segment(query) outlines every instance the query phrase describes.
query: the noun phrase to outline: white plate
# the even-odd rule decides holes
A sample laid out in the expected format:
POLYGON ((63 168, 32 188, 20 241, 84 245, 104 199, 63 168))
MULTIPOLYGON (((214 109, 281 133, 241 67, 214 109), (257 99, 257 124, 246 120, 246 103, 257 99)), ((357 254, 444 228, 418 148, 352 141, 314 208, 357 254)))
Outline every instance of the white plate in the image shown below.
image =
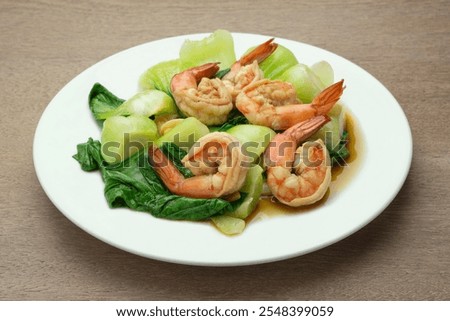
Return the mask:
MULTIPOLYGON (((99 172, 85 173, 71 156, 76 153, 76 145, 85 141, 90 137, 100 139, 100 129, 90 112, 87 101, 89 92, 94 82, 100 82, 119 97, 126 98, 137 92, 139 76, 149 67, 161 61, 177 58, 180 47, 185 39, 201 39, 208 34, 197 34, 158 40, 128 49, 103 60, 83 72, 66 85, 53 99, 44 112, 36 130, 33 153, 35 167, 40 183, 50 199, 63 214, 82 229, 101 240, 126 251, 158 260, 197 265, 243 265, 274 261, 301 255, 324 247, 340 240, 360 229, 382 212, 398 193, 406 178, 412 158, 412 138, 407 120, 399 104, 386 88, 370 74, 348 60, 322 49, 298 42, 276 38, 276 42, 292 50, 302 63, 311 64, 321 60, 327 60, 335 69, 335 79, 345 79, 346 88, 342 100, 351 111, 361 130, 357 140, 363 141, 364 151, 359 150, 357 161, 349 166, 358 167, 345 187, 331 194, 324 204, 301 214, 280 215, 252 221, 241 235, 234 237, 224 236, 209 223, 181 222, 154 218, 150 214, 124 209, 109 209, 103 194, 103 184, 99 172)), ((268 36, 234 33, 236 54, 240 56, 248 48, 268 40, 268 36)))

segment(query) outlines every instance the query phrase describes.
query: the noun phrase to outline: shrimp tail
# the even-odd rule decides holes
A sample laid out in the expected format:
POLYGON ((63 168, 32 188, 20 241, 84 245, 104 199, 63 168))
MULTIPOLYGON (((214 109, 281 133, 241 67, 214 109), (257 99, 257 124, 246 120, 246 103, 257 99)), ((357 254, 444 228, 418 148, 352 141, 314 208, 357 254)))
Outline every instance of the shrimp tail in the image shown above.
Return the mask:
POLYGON ((330 86, 325 89, 317 96, 312 100, 311 106, 317 110, 317 115, 326 115, 340 98, 345 88, 343 85, 344 80, 342 80, 330 86))
POLYGON ((174 165, 170 161, 164 154, 160 149, 155 146, 150 146, 148 153, 148 159, 150 164, 163 182, 168 189, 174 194, 178 194, 180 189, 180 183, 184 182, 184 177, 174 165))
POLYGON ((305 121, 303 121, 291 127, 284 132, 285 135, 289 135, 291 137, 295 140, 298 145, 303 142, 315 133, 325 124, 330 121, 330 117, 326 115, 319 115, 305 121))
POLYGON ((218 191, 214 189, 211 175, 205 177, 204 175, 185 178, 175 166, 164 154, 159 148, 152 146, 148 152, 148 161, 164 184, 172 194, 193 198, 216 198, 222 196, 221 190, 218 191))
POLYGON ((197 82, 204 78, 204 77, 209 78, 213 77, 219 70, 220 69, 219 64, 221 63, 217 62, 213 62, 211 63, 207 63, 200 66, 191 68, 191 71, 197 82))
POLYGON ((208 63, 198 66, 190 68, 177 74, 173 76, 171 80, 171 85, 170 83, 172 93, 181 90, 193 87, 197 85, 203 77, 209 78, 213 77, 219 70, 219 62, 211 62, 213 63, 208 63))
POLYGON ((320 115, 298 123, 281 133, 276 135, 267 149, 266 149, 264 157, 265 166, 291 166, 294 160, 294 153, 297 145, 305 141, 316 132, 325 124, 330 121, 330 117, 326 115, 320 115))
POLYGON ((259 64, 263 61, 275 51, 279 44, 273 43, 274 38, 272 38, 258 46, 250 52, 242 57, 240 58, 239 62, 241 66, 244 66, 251 63, 255 60, 257 60, 259 64))

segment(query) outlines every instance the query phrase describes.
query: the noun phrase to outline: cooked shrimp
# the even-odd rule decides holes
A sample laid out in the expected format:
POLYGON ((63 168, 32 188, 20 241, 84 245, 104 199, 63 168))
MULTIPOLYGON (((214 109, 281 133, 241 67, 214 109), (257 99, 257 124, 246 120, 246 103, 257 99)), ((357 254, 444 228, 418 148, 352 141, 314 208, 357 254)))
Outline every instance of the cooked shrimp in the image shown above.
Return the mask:
POLYGON ((264 78, 263 71, 259 68, 259 64, 263 61, 275 51, 278 45, 273 42, 274 38, 272 38, 257 47, 247 54, 243 56, 231 66, 230 70, 222 79, 225 84, 231 93, 234 101, 236 97, 243 88, 254 82, 264 78))
POLYGON ((311 204, 321 199, 325 194, 329 186, 331 179, 331 165, 329 155, 326 147, 322 140, 317 140, 313 142, 306 142, 301 146, 297 148, 298 145, 314 133, 330 120, 328 116, 321 115, 297 124, 282 133, 275 136, 265 153, 267 168, 267 183, 273 195, 281 202, 290 206, 295 207, 311 204))
POLYGON ((182 163, 193 172, 196 176, 189 178, 185 178, 171 162, 166 157, 161 150, 155 147, 149 149, 149 161, 161 179, 170 191, 174 194, 196 198, 214 198, 226 196, 237 192, 243 185, 249 165, 247 158, 242 152, 240 143, 232 136, 226 133, 220 132, 215 132, 203 136, 190 150, 186 156, 182 159, 182 163))
POLYGON ((319 115, 326 115, 340 98, 345 87, 342 80, 330 86, 317 95, 310 104, 301 104, 297 98, 294 87, 290 83, 264 79, 253 83, 243 89, 236 99, 236 106, 252 124, 263 125, 278 130, 284 130, 298 123, 319 115))
POLYGON ((229 113, 233 107, 232 98, 230 93, 222 81, 219 78, 209 79, 216 74, 219 69, 218 63, 208 63, 203 65, 186 70, 174 76, 171 81, 171 88, 172 94, 179 109, 187 116, 195 117, 203 123, 207 125, 218 125, 225 122, 229 113))

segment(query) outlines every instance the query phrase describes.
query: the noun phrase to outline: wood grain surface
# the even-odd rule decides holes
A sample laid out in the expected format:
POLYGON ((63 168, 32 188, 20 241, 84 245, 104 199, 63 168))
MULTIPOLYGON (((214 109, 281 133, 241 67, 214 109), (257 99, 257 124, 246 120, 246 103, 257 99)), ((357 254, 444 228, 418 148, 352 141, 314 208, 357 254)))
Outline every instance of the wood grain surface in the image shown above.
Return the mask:
POLYGON ((2 151, 0 175, 0 300, 236 300, 450 300, 450 104, 450 1, 337 1, 284 1, 277 4, 273 1, 120 1, 0 0, 0 58, 1 135, 2 151), (341 242, 305 256, 274 263, 252 266, 219 268, 186 266, 155 261, 130 254, 103 243, 78 228, 57 210, 43 191, 36 177, 32 160, 33 137, 39 118, 53 96, 78 73, 109 55, 138 44, 174 35, 212 31, 219 28, 239 32, 260 33, 309 43, 336 53, 358 64, 376 77, 394 94, 406 113, 413 131, 414 155, 411 170, 403 188, 388 208, 370 224, 341 242))

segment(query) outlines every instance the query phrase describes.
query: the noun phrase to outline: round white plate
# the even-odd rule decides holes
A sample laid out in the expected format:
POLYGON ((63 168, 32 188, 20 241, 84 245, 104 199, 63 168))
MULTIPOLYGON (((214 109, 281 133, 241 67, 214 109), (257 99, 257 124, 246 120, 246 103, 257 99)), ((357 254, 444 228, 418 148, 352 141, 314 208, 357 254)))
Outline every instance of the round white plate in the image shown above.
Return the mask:
MULTIPOLYGON (((363 142, 364 150, 360 151, 356 162, 349 165, 358 167, 345 187, 331 194, 325 203, 311 210, 297 214, 278 215, 252 221, 240 236, 226 237, 208 223, 185 222, 157 219, 149 214, 126 209, 109 209, 103 194, 103 183, 99 172, 88 173, 81 170, 79 165, 72 157, 76 152, 76 145, 85 141, 90 137, 100 139, 100 129, 90 112, 87 100, 90 89, 95 82, 100 82, 119 97, 128 98, 138 91, 138 77, 149 67, 161 61, 177 58, 180 47, 185 39, 201 39, 208 34, 195 34, 164 39, 140 45, 116 54, 99 62, 86 70, 72 80, 55 96, 42 115, 35 134, 33 155, 36 172, 42 186, 50 199, 63 214, 82 229, 101 240, 119 248, 148 258, 185 264, 221 266, 254 264, 279 260, 301 255, 324 247, 338 241, 355 232, 371 221, 384 210, 397 194, 404 182, 410 167, 412 155, 412 137, 406 117, 396 100, 384 86, 366 71, 344 58, 320 48, 289 40, 276 38, 276 42, 292 50, 300 62, 310 65, 320 60, 326 60, 333 66, 336 80, 345 79, 346 89, 342 98, 343 103, 349 108, 361 131, 356 139, 363 142)), ((250 47, 264 42, 271 37, 259 35, 234 33, 235 49, 238 57, 250 47)))

